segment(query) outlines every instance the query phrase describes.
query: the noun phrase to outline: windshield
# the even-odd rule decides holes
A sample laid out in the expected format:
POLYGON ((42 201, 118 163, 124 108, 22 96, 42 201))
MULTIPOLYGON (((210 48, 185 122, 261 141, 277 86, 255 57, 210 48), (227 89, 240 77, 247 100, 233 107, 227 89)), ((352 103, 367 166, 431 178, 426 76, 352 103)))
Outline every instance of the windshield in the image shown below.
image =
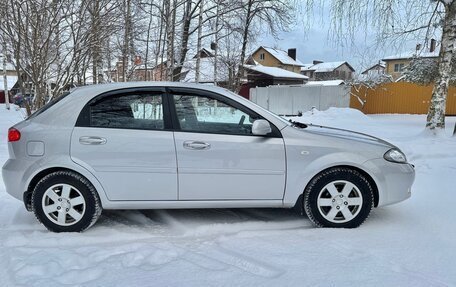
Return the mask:
POLYGON ((57 103, 70 94, 72 93, 70 92, 64 92, 62 95, 53 99, 40 108, 30 115, 27 119, 31 119, 35 117, 44 112, 57 103))

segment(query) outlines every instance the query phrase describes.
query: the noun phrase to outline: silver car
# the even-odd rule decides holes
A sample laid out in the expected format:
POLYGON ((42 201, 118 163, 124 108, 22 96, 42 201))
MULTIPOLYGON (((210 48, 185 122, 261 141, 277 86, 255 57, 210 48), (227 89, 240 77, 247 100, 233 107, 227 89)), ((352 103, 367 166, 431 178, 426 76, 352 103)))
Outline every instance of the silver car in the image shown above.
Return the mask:
POLYGON ((398 148, 378 138, 349 131, 286 121, 282 118, 229 91, 217 87, 176 83, 148 82, 98 85, 79 88, 51 102, 25 120, 10 128, 8 134, 9 158, 2 170, 7 192, 24 203, 27 210, 32 211, 43 225, 53 232, 80 232, 95 224, 103 209, 241 208, 297 208, 305 213, 316 226, 353 228, 362 224, 368 216, 372 208, 399 202, 410 197, 415 174, 414 168, 398 148))

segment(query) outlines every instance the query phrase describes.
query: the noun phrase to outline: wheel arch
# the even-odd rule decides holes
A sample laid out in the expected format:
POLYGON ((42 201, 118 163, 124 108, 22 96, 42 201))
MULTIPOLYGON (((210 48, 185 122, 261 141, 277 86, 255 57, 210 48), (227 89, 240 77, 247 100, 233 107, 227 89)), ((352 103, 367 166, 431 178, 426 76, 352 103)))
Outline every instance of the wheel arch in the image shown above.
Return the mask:
POLYGON ((98 189, 97 183, 93 182, 92 180, 82 173, 74 169, 66 167, 60 166, 56 166, 54 167, 49 167, 41 170, 34 175, 29 182, 26 190, 24 194, 24 203, 28 211, 31 211, 31 205, 32 193, 34 189, 40 180, 46 176, 54 172, 61 171, 67 171, 75 173, 86 179, 94 188, 103 204, 102 193, 98 189))
POLYGON ((319 175, 321 173, 334 168, 347 168, 355 170, 364 176, 372 187, 374 192, 374 207, 377 207, 379 202, 379 192, 377 184, 373 178, 369 173, 362 169, 358 167, 351 165, 337 165, 329 167, 328 167, 322 170, 313 175, 304 188, 303 191, 299 196, 294 207, 292 208, 299 210, 300 212, 304 212, 304 192, 315 177, 319 175))

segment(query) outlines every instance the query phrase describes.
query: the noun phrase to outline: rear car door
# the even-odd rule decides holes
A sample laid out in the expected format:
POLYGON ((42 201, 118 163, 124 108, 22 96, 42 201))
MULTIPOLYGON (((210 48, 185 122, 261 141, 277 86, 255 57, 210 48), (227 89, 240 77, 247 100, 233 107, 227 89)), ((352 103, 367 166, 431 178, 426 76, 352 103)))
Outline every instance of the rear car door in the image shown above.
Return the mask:
POLYGON ((179 200, 275 200, 283 198, 285 182, 285 155, 284 142, 278 129, 271 124, 273 132, 266 136, 258 136, 252 135, 251 130, 253 121, 262 117, 229 98, 202 90, 172 88, 170 92, 170 98, 175 129, 175 138, 178 166, 179 200))
POLYGON ((110 200, 177 200, 177 175, 176 154, 165 90, 160 88, 148 88, 146 89, 127 89, 98 96, 88 103, 81 113, 71 138, 71 156, 74 161, 85 167, 94 174, 103 186, 110 200))

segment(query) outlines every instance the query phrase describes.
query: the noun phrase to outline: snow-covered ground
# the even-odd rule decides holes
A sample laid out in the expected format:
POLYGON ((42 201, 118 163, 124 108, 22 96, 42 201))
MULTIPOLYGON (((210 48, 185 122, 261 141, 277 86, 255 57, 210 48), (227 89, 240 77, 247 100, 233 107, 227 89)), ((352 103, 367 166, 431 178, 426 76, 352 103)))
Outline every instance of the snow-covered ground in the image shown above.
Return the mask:
MULTIPOLYGON (((287 210, 272 209, 222 210, 218 209, 200 210, 106 211, 96 225, 82 234, 56 234, 48 232, 23 207, 22 203, 9 196, 0 182, 0 286, 57 286, 68 285, 101 286, 349 286, 456 286, 456 184, 456 138, 446 137, 435 138, 422 134, 425 116, 399 115, 386 115, 366 116, 359 112, 347 109, 331 109, 325 112, 306 113, 300 120, 304 122, 348 128, 384 137, 401 147, 416 166, 417 175, 411 199, 397 205, 373 210, 372 215, 361 228, 350 230, 313 228, 308 219, 287 210)), ((20 120, 20 112, 6 110, 0 105, 0 162, 7 160, 6 133, 8 127, 20 120)), ((456 119, 448 118, 448 135, 456 119)))

